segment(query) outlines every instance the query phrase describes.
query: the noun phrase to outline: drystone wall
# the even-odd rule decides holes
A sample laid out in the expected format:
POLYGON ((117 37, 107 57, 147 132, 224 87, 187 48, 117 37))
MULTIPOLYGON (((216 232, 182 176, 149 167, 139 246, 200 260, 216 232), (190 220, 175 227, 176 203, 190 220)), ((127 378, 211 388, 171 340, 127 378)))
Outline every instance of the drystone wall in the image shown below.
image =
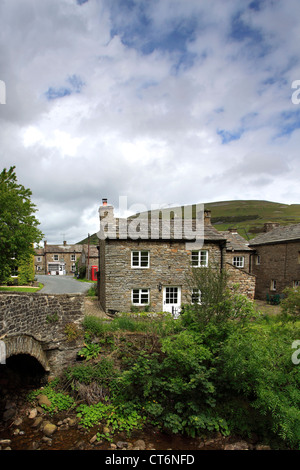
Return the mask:
MULTIPOLYGON (((69 342, 66 333, 66 325, 71 324, 80 325, 84 316, 84 297, 79 294, 74 295, 60 294, 53 295, 36 293, 34 294, 27 293, 17 294, 0 293, 0 338, 7 342, 7 346, 12 343, 12 338, 22 338, 26 337, 31 338, 34 342, 39 343, 47 358, 49 369, 52 373, 56 375, 71 362, 75 360, 79 345, 75 341, 69 342)), ((32 348, 26 348, 26 344, 31 343, 28 341, 23 341, 18 343, 24 344, 24 351, 18 350, 18 354, 27 354, 34 355, 32 348)), ((38 361, 41 358, 36 357, 38 361)))

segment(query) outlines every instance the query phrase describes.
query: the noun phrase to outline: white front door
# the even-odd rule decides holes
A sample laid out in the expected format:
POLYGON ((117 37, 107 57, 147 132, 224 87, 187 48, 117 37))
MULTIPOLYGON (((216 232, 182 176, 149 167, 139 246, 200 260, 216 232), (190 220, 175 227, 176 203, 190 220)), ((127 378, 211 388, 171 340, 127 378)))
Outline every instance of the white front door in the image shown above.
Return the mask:
POLYGON ((174 318, 178 318, 179 314, 180 314, 181 298, 181 287, 167 286, 169 287, 164 287, 163 292, 163 311, 167 312, 172 313, 174 318))

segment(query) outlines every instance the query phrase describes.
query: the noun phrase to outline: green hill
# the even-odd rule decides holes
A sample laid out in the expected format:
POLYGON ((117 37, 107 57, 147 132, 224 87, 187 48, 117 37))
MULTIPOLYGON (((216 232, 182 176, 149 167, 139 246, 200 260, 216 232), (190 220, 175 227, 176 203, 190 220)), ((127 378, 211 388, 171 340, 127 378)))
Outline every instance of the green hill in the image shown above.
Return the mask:
POLYGON ((291 205, 273 202, 257 200, 239 200, 237 201, 228 201, 209 203, 205 204, 205 208, 211 210, 212 224, 220 231, 230 228, 236 228, 239 233, 246 238, 252 238, 262 231, 266 222, 273 222, 282 225, 288 225, 296 223, 300 223, 300 204, 291 204, 291 205))
MULTIPOLYGON (((291 204, 291 205, 273 202, 258 200, 236 200, 234 201, 224 201, 208 203, 203 204, 206 209, 211 211, 211 220, 216 229, 223 231, 229 228, 236 228, 239 233, 245 238, 252 238, 263 231, 265 222, 275 222, 281 225, 287 225, 296 223, 300 223, 300 204, 291 204)), ((90 236, 90 244, 98 244, 98 239, 96 233, 90 236)), ((181 213, 181 209, 190 206, 184 206, 165 209, 168 211, 172 211, 181 213)), ((83 244, 88 242, 87 238, 77 243, 83 244)))

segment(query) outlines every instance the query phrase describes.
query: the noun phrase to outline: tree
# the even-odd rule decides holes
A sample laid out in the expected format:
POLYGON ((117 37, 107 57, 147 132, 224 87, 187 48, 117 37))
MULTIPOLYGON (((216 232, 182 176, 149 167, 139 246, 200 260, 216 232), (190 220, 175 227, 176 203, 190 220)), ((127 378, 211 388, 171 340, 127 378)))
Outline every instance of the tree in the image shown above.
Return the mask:
POLYGON ((38 243, 43 239, 43 234, 38 228, 39 223, 34 214, 37 210, 35 205, 31 201, 32 192, 17 182, 17 178, 14 165, 7 171, 6 167, 0 174, 0 283, 7 282, 11 275, 18 265, 18 260, 22 260, 23 264, 25 259, 29 264, 34 254, 33 243, 38 243))
POLYGON ((220 270, 217 263, 213 262, 206 267, 191 268, 190 272, 187 276, 187 280, 190 290, 193 294, 189 304, 184 305, 184 314, 182 315, 183 321, 187 324, 193 324, 201 329, 212 324, 223 326, 229 321, 234 320, 246 320, 255 316, 255 311, 252 302, 246 296, 239 294, 228 285, 229 275, 225 269, 220 270))

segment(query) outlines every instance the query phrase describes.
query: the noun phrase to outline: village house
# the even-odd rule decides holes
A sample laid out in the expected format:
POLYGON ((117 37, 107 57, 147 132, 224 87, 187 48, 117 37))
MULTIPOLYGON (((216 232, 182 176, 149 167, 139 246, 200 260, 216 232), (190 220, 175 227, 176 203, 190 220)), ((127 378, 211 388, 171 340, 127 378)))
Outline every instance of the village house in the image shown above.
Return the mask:
MULTIPOLYGON (((114 218, 114 208, 105 199, 99 209, 100 220, 99 243, 99 279, 98 290, 100 303, 105 312, 128 311, 140 308, 149 308, 153 312, 166 311, 175 315, 179 313, 182 303, 190 301, 199 301, 201 293, 190 287, 188 277, 191 267, 205 268, 211 262, 215 263, 220 270, 226 267, 232 271, 234 283, 241 282, 241 288, 248 297, 253 298, 255 285, 255 277, 247 272, 245 268, 249 266, 249 258, 251 250, 237 233, 223 234, 212 226, 210 211, 204 211, 204 216, 202 220, 202 240, 194 242, 180 229, 183 221, 175 217, 171 220, 164 221, 159 219, 159 226, 155 232, 151 231, 152 223, 148 216, 143 219, 139 218, 119 219, 114 218)), ((197 226, 197 219, 190 221, 193 227, 197 226)))
POLYGON ((249 242, 249 247, 256 251, 252 265, 252 272, 256 277, 256 289, 255 298, 262 300, 272 300, 282 296, 283 292, 286 287, 298 287, 300 284, 300 224, 296 224, 285 226, 280 226, 277 224, 267 223, 264 227, 264 231, 249 242))
POLYGON ((82 245, 78 244, 74 244, 68 245, 65 240, 62 245, 54 245, 48 244, 45 240, 43 248, 36 248, 35 251, 35 262, 34 260, 36 274, 45 274, 58 275, 71 274, 76 272, 76 262, 82 254, 82 245))

